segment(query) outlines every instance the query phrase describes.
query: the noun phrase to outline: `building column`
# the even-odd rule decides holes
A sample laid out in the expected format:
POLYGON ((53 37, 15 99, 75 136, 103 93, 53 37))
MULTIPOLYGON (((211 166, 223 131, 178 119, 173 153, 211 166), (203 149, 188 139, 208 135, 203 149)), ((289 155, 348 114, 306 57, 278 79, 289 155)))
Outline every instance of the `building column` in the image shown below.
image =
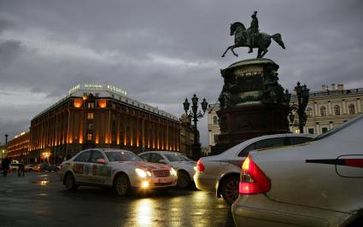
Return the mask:
POLYGON ((362 111, 362 107, 360 98, 357 98, 357 113, 363 112, 362 111))
POLYGON ((316 124, 315 129, 316 127, 316 132, 317 134, 321 134, 320 129, 319 122, 316 122, 316 124))
POLYGON ((346 103, 344 99, 343 98, 342 103, 343 114, 347 114, 347 112, 346 103))
POLYGON ((330 101, 328 101, 328 115, 332 115, 333 110, 332 112, 332 106, 330 101))
POLYGON ((315 116, 319 116, 319 114, 317 102, 314 102, 314 108, 315 116))

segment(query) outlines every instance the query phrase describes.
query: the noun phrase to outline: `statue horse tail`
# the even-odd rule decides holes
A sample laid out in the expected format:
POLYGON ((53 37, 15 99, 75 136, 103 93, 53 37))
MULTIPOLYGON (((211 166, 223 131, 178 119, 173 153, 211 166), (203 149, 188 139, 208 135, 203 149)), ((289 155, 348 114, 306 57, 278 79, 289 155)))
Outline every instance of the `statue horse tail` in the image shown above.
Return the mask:
POLYGON ((271 36, 271 38, 276 42, 284 49, 285 49, 285 46, 282 40, 281 34, 279 33, 277 33, 271 36))

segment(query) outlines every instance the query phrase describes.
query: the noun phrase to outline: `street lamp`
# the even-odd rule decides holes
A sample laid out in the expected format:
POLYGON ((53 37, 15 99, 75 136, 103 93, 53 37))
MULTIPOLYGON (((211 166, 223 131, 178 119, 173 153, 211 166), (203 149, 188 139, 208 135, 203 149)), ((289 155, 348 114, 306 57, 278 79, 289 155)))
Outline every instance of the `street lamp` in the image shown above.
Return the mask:
POLYGON ((297 97, 298 103, 297 110, 296 110, 298 115, 299 121, 299 127, 300 133, 303 133, 303 128, 306 123, 307 119, 307 117, 305 111, 306 108, 309 100, 309 90, 306 86, 305 84, 301 86, 300 82, 297 82, 297 87, 296 85, 295 90, 297 97))
POLYGON ((193 124, 194 138, 194 142, 192 146, 192 155, 195 160, 199 158, 201 155, 201 148, 199 132, 197 128, 197 124, 198 118, 202 118, 204 115, 207 109, 208 104, 205 97, 201 103, 201 108, 202 106, 203 114, 200 110, 198 113, 198 98, 195 93, 191 99, 192 103, 192 108, 188 115, 188 113, 190 105, 187 98, 185 100, 183 104, 186 115, 190 118, 192 118, 194 125, 193 124))

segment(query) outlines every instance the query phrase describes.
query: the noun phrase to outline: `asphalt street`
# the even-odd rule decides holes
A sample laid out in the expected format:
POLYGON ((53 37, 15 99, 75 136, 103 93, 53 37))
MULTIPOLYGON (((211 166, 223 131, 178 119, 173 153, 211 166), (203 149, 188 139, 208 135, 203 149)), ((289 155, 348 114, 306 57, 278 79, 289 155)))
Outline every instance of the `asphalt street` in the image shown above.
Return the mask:
POLYGON ((132 193, 125 197, 117 197, 111 189, 91 187, 81 187, 75 192, 66 191, 60 181, 57 173, 28 173, 23 177, 18 177, 15 172, 6 177, 0 176, 0 226, 174 226, 194 226, 201 227, 205 226, 212 227, 234 226, 230 208, 222 199, 217 199, 214 194, 196 190, 182 190, 174 189, 146 194, 140 194, 132 193))

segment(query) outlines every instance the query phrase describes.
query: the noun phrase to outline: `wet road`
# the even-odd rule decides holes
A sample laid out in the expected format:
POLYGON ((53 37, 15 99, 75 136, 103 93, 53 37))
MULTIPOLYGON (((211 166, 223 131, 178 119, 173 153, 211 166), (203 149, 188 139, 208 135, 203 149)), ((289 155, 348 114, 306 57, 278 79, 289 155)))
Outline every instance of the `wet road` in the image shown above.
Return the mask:
POLYGON ((41 174, 31 173, 19 178, 15 173, 7 177, 0 176, 0 226, 144 226, 194 226, 201 227, 206 226, 211 227, 234 226, 229 206, 220 199, 215 198, 214 194, 195 190, 184 191, 175 189, 166 191, 161 191, 146 195, 132 194, 125 197, 119 197, 113 194, 112 190, 89 187, 81 187, 75 192, 68 192, 60 182, 56 173, 45 173, 41 174))

